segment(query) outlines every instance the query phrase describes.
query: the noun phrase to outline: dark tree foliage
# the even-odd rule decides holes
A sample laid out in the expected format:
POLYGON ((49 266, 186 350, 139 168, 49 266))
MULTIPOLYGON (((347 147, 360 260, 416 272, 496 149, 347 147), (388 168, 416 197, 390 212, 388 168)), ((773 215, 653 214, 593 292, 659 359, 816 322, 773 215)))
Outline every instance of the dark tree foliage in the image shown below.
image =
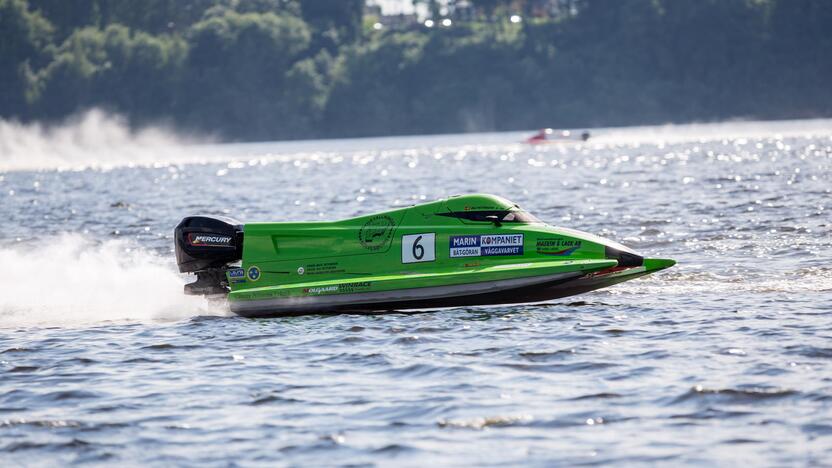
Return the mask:
POLYGON ((178 105, 183 122, 188 125, 221 128, 233 135, 243 134, 251 138, 265 139, 276 135, 283 137, 291 136, 283 129, 291 123, 293 113, 305 111, 288 105, 287 98, 293 92, 286 84, 287 75, 300 54, 309 47, 310 33, 306 24, 298 18, 270 13, 259 14, 249 13, 241 14, 231 11, 215 16, 196 24, 189 35, 190 50, 184 65, 185 83, 178 105), (205 115, 205 109, 211 110, 209 115, 205 115))
POLYGON ((11 116, 26 117, 30 114, 26 101, 28 76, 33 67, 37 67, 43 59, 44 49, 50 45, 53 28, 41 15, 28 10, 24 0, 0 0, 0 116, 11 116))
POLYGON ((360 36, 364 4, 364 0, 303 0, 299 2, 303 19, 316 31, 324 33, 330 32, 335 34, 339 44, 348 44, 354 42, 360 36))
POLYGON ((163 118, 185 128, 239 140, 501 130, 554 126, 571 127, 657 123, 734 118, 786 118, 832 116, 832 27, 832 2, 825 0, 480 0, 468 2, 420 0, 438 21, 446 13, 439 6, 447 3, 449 16, 467 5, 451 27, 414 25, 378 31, 363 23, 364 0, 0 0, 0 117, 53 120, 90 107, 101 107, 127 115, 136 124, 163 118), (514 13, 525 16, 520 24, 508 21, 514 13))

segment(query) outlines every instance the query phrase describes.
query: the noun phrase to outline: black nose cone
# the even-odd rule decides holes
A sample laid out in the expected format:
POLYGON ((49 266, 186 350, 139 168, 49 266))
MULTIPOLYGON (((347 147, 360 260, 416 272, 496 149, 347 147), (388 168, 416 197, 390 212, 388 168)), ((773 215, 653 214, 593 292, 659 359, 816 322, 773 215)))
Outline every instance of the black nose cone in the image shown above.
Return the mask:
POLYGON ((618 266, 625 267, 635 267, 642 266, 645 258, 637 254, 616 249, 609 246, 605 246, 605 257, 608 259, 614 259, 618 261, 618 266))

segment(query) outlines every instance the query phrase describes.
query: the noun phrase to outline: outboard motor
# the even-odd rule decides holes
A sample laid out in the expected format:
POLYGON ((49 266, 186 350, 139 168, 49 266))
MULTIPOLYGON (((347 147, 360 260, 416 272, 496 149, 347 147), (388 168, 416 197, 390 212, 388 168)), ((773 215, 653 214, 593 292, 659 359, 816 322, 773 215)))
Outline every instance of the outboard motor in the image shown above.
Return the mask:
POLYGON ((238 221, 224 216, 191 216, 183 219, 174 230, 175 253, 179 271, 183 273, 194 273, 198 276, 196 282, 185 285, 184 293, 194 295, 226 294, 230 289, 225 275, 229 264, 241 260, 243 245, 243 225, 238 221))

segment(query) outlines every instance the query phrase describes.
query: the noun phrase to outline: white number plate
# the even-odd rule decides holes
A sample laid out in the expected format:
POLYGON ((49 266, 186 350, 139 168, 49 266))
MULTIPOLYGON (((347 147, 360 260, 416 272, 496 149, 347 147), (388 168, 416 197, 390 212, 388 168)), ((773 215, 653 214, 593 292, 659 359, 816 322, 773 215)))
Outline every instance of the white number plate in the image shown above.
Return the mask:
POLYGON ((402 263, 407 263, 428 262, 435 261, 435 233, 426 233, 422 234, 402 235, 402 263))

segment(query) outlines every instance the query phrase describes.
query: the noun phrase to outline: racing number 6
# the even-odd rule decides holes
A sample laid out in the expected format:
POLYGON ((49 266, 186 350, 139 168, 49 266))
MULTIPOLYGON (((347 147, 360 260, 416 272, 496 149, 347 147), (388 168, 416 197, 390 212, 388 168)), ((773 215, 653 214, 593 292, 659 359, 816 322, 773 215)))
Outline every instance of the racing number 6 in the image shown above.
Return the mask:
POLYGON ((435 243, 436 233, 424 233, 420 234, 411 234, 402 236, 401 249, 401 255, 402 263, 432 262, 436 260, 435 243))
POLYGON ((417 260, 421 260, 424 256, 424 247, 418 243, 423 239, 420 234, 415 240, 413 244, 412 249, 413 257, 417 260))

